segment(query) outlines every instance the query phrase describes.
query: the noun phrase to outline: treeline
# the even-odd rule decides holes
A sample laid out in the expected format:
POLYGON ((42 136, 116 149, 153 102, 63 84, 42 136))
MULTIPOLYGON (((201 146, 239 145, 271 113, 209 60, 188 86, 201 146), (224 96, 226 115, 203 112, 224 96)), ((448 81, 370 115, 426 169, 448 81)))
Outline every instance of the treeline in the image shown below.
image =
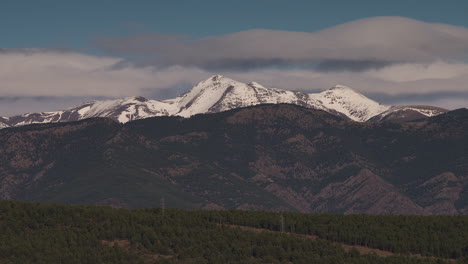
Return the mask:
MULTIPOLYGON (((375 255, 361 255, 356 249, 346 252, 339 244, 323 240, 305 239, 297 236, 274 232, 255 232, 220 224, 228 222, 254 226, 252 221, 256 218, 263 223, 263 228, 278 229, 275 213, 231 211, 186 211, 167 208, 164 212, 159 209, 140 209, 136 210, 114 209, 108 207, 74 206, 38 204, 9 201, 0 201, 0 263, 48 263, 139 263, 271 263, 376 264, 422 264, 449 263, 435 258, 422 258, 403 256, 381 257, 375 255)), ((301 214, 285 214, 285 223, 291 220, 294 215, 299 223, 301 214)), ((331 235, 337 228, 330 225, 331 235)), ((462 233, 466 226, 461 226, 457 228, 462 233)), ((314 216, 302 215, 313 220, 314 216)), ((346 225, 348 217, 342 223, 346 225)), ((288 229, 293 227, 287 223, 288 229)), ((464 263, 462 258, 458 263, 464 263)))
POLYGON ((285 231, 301 234, 315 235, 325 240, 369 247, 403 254, 412 253, 436 257, 457 259, 463 257, 468 257, 468 216, 418 216, 396 215, 343 215, 261 212, 259 211, 251 212, 233 210, 225 211, 204 211, 205 216, 209 221, 268 229, 277 231, 281 230, 281 216, 285 231))

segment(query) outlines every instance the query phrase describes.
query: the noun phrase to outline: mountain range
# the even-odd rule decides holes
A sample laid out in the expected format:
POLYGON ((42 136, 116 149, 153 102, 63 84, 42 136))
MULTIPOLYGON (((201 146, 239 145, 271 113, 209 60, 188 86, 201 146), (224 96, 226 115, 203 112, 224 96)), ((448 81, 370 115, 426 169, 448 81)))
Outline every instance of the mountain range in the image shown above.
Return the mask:
MULTIPOLYGON (((142 119, 123 124, 110 118, 93 118, 74 122, 28 125, 0 130, 0 199, 76 204, 94 204, 133 208, 138 207, 159 207, 164 197, 166 207, 189 208, 281 210, 315 213, 418 214, 468 214, 468 109, 461 109, 422 119, 406 122, 358 122, 347 120, 325 111, 289 104, 266 104, 183 118, 179 116, 165 116, 142 119)), ((188 116, 208 108, 193 108, 205 100, 217 101, 194 92, 180 97, 188 103, 181 113, 188 116)), ((218 103, 214 112, 229 107, 218 103)), ((279 94, 285 97, 295 93, 279 94)))
POLYGON ((272 104, 283 103, 294 104, 309 108, 322 110, 342 118, 360 122, 371 121, 389 121, 398 122, 414 120, 437 115, 446 112, 446 109, 430 106, 391 106, 383 105, 346 86, 337 85, 320 93, 309 94, 265 87, 255 82, 247 83, 239 82, 220 75, 215 75, 199 83, 189 91, 175 98, 167 100, 149 100, 143 97, 132 97, 121 99, 86 102, 62 111, 57 111, 25 114, 9 117, 0 117, 0 128, 12 127, 37 123, 48 123, 76 121, 96 117, 107 117, 122 123, 135 120, 159 116, 175 116, 188 117, 198 114, 215 113, 238 108, 262 104, 272 104))

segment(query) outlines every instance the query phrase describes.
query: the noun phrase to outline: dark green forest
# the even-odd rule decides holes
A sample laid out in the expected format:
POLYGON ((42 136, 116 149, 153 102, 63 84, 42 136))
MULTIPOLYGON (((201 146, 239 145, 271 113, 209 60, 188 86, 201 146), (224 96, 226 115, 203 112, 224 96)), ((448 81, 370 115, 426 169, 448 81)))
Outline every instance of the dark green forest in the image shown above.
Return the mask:
MULTIPOLYGON (((341 242, 352 245, 359 245, 393 252, 406 254, 411 253, 446 258, 458 258, 468 256, 468 216, 424 216, 402 215, 342 215, 289 213, 281 213, 285 231, 295 233, 309 235, 315 235, 325 240, 336 242, 341 242)), ((247 226, 279 231, 281 229, 279 213, 269 212, 252 212, 233 210, 231 211, 208 211, 204 213, 210 215, 209 221, 220 221, 224 223, 247 226)))
POLYGON ((243 211, 221 211, 165 209, 115 209, 108 207, 59 205, 5 201, 0 201, 0 263, 189 263, 348 263, 352 264, 381 263, 401 264, 410 263, 468 263, 468 216, 416 216, 316 215, 296 213, 282 213, 243 211), (369 246, 402 253, 415 253, 420 255, 397 255, 382 257, 375 254, 361 254, 357 249, 345 250, 338 241, 369 246), (285 232, 258 232, 234 226, 249 226, 285 232), (321 239, 312 239, 299 236, 293 233, 318 235, 321 239))

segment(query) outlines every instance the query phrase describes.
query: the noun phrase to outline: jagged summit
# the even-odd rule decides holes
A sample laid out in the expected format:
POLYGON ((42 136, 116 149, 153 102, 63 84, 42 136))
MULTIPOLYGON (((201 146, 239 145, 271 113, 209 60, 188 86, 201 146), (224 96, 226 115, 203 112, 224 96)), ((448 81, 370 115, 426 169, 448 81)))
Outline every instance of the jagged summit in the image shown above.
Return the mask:
POLYGON ((217 81, 223 79, 229 79, 224 76, 219 74, 216 75, 214 75, 207 80, 212 79, 210 80, 217 81))
POLYGON ((353 89, 347 86, 339 84, 337 84, 332 87, 327 90, 351 90, 355 91, 353 89))
POLYGON ((209 113, 211 108, 224 96, 235 87, 240 87, 245 86, 245 84, 223 76, 221 75, 215 75, 199 83, 186 93, 170 101, 174 102, 179 107, 179 111, 174 114, 186 117, 201 113, 209 113))
POLYGON ((234 80, 219 74, 215 75, 214 75, 198 83, 195 87, 201 84, 208 83, 218 83, 225 82, 234 81, 234 80))
POLYGON ((133 97, 133 101, 134 100, 141 102, 145 102, 149 100, 148 99, 144 97, 140 96, 137 96, 133 97))
MULTIPOLYGON (((26 114, 5 118, 0 118, 0 128, 38 123, 66 122, 95 117, 108 117, 122 123, 134 120, 157 116, 175 116, 189 117, 197 114, 214 113, 242 107, 263 104, 273 104, 284 103, 300 105, 304 107, 323 110, 338 116, 360 122, 364 122, 382 113, 395 110, 392 106, 383 105, 344 85, 336 85, 320 93, 309 94, 284 90, 275 88, 267 88, 256 82, 243 83, 218 74, 200 82, 187 92, 175 98, 166 100, 151 100, 140 96, 136 96, 119 99, 86 102, 61 111, 26 114)), ((419 107, 417 112, 427 117, 440 113, 440 111, 435 111, 429 107, 423 108, 419 107)))

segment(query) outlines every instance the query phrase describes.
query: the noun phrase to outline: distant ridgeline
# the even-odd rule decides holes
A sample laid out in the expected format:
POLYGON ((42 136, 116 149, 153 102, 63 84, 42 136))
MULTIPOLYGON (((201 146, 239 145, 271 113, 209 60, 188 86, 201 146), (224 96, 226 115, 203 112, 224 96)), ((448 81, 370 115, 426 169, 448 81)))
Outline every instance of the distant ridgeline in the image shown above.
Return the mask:
POLYGON ((305 107, 325 111, 342 118, 360 122, 371 121, 381 121, 402 122, 435 116, 448 111, 439 107, 421 105, 391 106, 383 105, 346 86, 337 85, 320 93, 314 93, 310 94, 265 87, 257 83, 244 83, 233 80, 220 75, 216 75, 201 82, 185 93, 175 98, 164 100, 149 100, 141 96, 131 97, 121 99, 86 102, 64 110, 22 114, 17 116, 5 117, 0 116, 0 128, 21 126, 29 124, 67 122, 99 117, 106 117, 122 123, 157 116, 175 116, 188 117, 198 114, 216 113, 234 109, 257 105, 282 103, 299 105, 305 107))
POLYGON ((346 263, 354 264, 457 263, 468 263, 468 216, 378 216, 356 215, 318 215, 295 213, 251 212, 234 210, 214 211, 199 210, 189 211, 174 209, 140 209, 130 210, 105 207, 55 205, 4 201, 0 201, 0 263, 148 263, 325 263, 329 264, 346 263), (370 252, 376 247, 386 254, 362 254, 364 252, 345 245, 356 244, 370 252))

